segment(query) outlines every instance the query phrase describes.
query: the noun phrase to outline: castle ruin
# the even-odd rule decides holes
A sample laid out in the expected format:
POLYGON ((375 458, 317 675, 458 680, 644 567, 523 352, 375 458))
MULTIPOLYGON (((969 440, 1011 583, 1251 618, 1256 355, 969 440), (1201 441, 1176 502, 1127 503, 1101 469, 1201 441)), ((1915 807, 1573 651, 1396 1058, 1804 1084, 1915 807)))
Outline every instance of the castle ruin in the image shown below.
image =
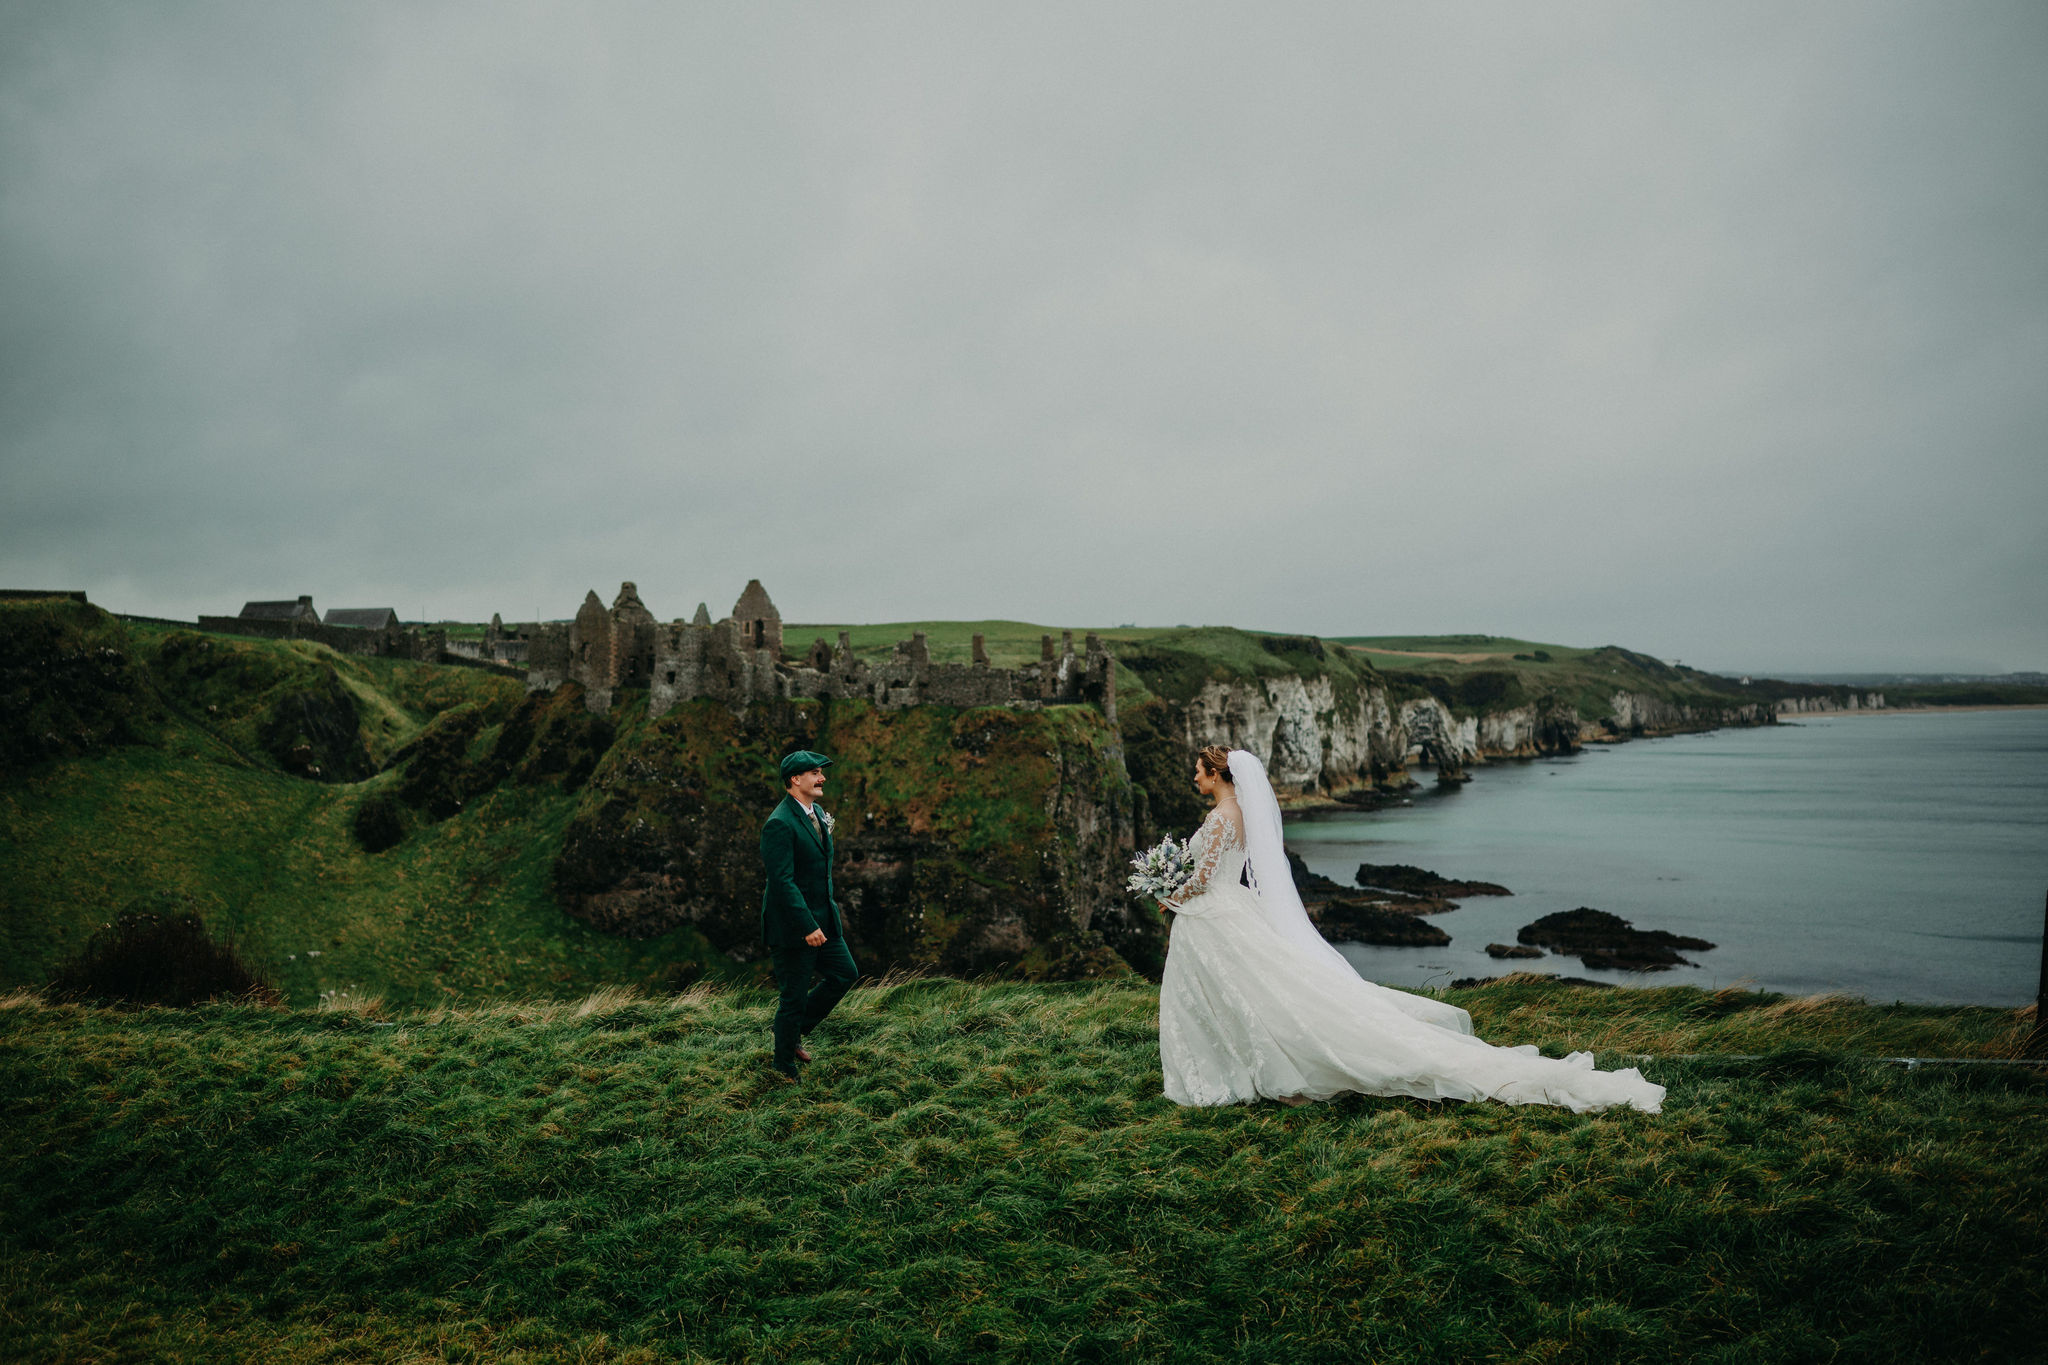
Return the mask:
POLYGON ((864 700, 892 710, 919 705, 1038 707, 1051 704, 1093 703, 1115 721, 1115 662, 1094 633, 1086 634, 1082 654, 1075 654, 1072 631, 1064 632, 1057 652, 1051 635, 1042 636, 1040 659, 1015 670, 991 667, 980 635, 974 637, 971 663, 933 663, 923 631, 896 645, 892 658, 875 665, 854 655, 848 632, 840 632, 836 646, 818 638, 800 657, 785 657, 782 616, 758 580, 750 580, 728 617, 714 623, 701 603, 693 619, 660 624, 640 600, 635 583, 625 582, 609 610, 592 591, 571 622, 536 624, 524 643, 529 691, 550 691, 567 681, 581 685, 590 711, 605 714, 623 689, 647 689, 649 718, 659 717, 681 702, 707 697, 736 707, 755 701, 805 698, 864 700))

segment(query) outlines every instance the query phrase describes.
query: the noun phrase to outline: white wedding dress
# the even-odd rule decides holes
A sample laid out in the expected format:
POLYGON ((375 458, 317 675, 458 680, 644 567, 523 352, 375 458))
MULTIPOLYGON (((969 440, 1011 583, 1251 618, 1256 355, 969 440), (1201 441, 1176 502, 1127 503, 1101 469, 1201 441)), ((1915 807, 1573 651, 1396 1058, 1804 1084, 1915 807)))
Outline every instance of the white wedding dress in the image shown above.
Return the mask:
POLYGON ((1343 1093, 1555 1105, 1582 1112, 1623 1105, 1657 1113, 1666 1090, 1632 1069, 1596 1071, 1591 1053, 1575 1053, 1561 1060, 1542 1057, 1534 1046, 1494 1047, 1473 1036, 1469 1015, 1460 1008, 1368 983, 1316 932, 1297 896, 1279 842, 1279 810, 1258 758, 1235 750, 1229 760, 1245 822, 1243 831, 1218 811, 1211 814, 1190 841, 1197 860, 1196 881, 1176 909, 1160 992, 1160 1048, 1165 1095, 1181 1105, 1211 1106, 1270 1098, 1327 1099, 1343 1093))

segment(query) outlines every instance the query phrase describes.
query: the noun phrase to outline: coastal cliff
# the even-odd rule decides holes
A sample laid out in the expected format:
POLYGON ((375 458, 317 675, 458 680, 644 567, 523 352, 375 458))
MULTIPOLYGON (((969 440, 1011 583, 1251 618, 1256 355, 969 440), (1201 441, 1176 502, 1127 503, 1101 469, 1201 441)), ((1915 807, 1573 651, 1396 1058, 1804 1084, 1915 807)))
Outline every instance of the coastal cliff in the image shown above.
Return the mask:
POLYGON ((1877 691, 1861 692, 1845 689, 1838 692, 1832 690, 1812 695, 1782 697, 1775 700, 1775 711, 1781 715, 1823 714, 1887 709, 1886 694, 1877 691))
MULTIPOLYGON (((652 717, 647 689, 623 688, 600 710, 574 684, 535 694, 492 672, 339 653, 316 641, 257 639, 117 620, 80 602, 12 603, 0 610, 6 748, 0 751, 0 866, 13 934, 0 948, 0 986, 35 984, 132 901, 165 894, 191 907, 293 1001, 346 987, 422 1003, 468 994, 552 993, 610 981, 660 987, 704 974, 759 978, 757 824, 780 790, 771 762, 793 746, 835 755, 825 806, 837 816, 838 885, 855 951, 864 968, 1054 979, 1158 972, 1165 926, 1123 891, 1125 862, 1136 844, 1192 830, 1205 812, 1189 781, 1196 751, 1210 742, 1251 749, 1267 761, 1284 800, 1308 804, 1410 785, 1423 768, 1451 781, 1479 762, 1570 752, 1582 744, 1720 725, 1771 723, 1788 700, 1818 707, 1835 690, 1776 684, 1752 689, 1612 647, 1578 651, 1456 636, 1457 651, 1387 653, 1306 637, 1209 628, 1102 631, 1115 705, 885 706, 858 699, 689 700, 652 717)), ((851 627, 852 650, 888 652, 906 634, 927 639, 934 661, 1016 667, 1043 656, 1043 628, 1002 621, 851 627)))
POLYGON ((759 830, 764 812, 780 796, 774 756, 800 746, 833 754, 824 805, 835 818, 836 886, 851 947, 864 969, 1064 979, 1112 974, 1162 958, 1161 926, 1135 909, 1120 889, 1133 838, 1131 789, 1111 725, 1092 707, 885 710, 865 702, 803 700, 728 708, 713 702, 687 702, 654 721, 630 717, 594 774, 563 839, 553 883, 566 913, 607 933, 646 939, 687 926, 737 963, 761 960, 759 830))
POLYGON ((1469 767, 1489 761, 1568 754, 1588 744, 1722 727, 1774 724, 1780 701, 1743 692, 1738 684, 1610 646, 1597 650, 1512 655, 1479 654, 1465 667, 1455 657, 1419 656, 1411 667, 1378 667, 1367 653, 1304 637, 1260 636, 1210 629, 1118 640, 1119 696, 1130 773, 1143 792, 1140 838, 1185 827, 1200 818, 1200 808, 1185 791, 1194 753, 1215 742, 1259 754, 1284 800, 1303 802, 1341 798, 1366 789, 1409 786, 1417 769, 1430 769, 1440 781, 1461 780, 1469 767))

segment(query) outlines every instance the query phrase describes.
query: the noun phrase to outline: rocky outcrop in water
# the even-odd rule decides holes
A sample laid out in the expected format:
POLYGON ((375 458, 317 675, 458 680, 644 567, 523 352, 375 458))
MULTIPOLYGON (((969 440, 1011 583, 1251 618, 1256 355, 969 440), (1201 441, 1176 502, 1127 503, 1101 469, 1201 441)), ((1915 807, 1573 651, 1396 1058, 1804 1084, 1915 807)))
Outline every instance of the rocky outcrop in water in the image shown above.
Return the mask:
POLYGON ((1519 944, 1547 948, 1555 954, 1578 957, 1586 967, 1630 971, 1662 971, 1675 966, 1695 966, 1678 951, 1708 951, 1716 946, 1705 940, 1666 932, 1637 930, 1627 919, 1589 907, 1580 908, 1544 916, 1521 929, 1517 936, 1519 944))
POLYGON ((1384 865, 1360 864, 1356 874, 1357 885, 1370 889, 1401 892, 1412 896, 1452 898, 1482 896, 1509 896, 1513 893, 1503 886, 1489 882, 1452 880, 1413 865, 1399 864, 1384 865))
POLYGON ((1381 892, 1362 892, 1310 871, 1298 855, 1289 852, 1288 859, 1296 886, 1310 919, 1325 939, 1333 943, 1355 942, 1381 946, 1440 946, 1450 942, 1450 935, 1421 917, 1457 908, 1447 900, 1381 892))
POLYGON ((1355 942, 1381 946, 1443 946, 1452 941, 1450 935, 1436 925, 1413 913, 1387 909, 1381 904, 1359 900, 1334 900, 1320 903, 1310 909, 1310 918, 1324 938, 1332 943, 1355 942))

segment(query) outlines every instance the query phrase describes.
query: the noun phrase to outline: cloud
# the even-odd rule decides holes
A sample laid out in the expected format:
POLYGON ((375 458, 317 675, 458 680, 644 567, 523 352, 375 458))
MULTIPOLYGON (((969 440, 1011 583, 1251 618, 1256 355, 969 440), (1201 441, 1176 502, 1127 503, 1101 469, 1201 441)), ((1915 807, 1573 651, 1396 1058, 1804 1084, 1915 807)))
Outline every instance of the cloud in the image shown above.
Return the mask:
POLYGON ((113 607, 183 616, 295 592, 452 616, 557 614, 629 577, 663 616, 724 605, 755 575, 801 620, 1008 616, 1067 623, 1210 621, 1325 632, 1494 630, 1750 667, 2048 666, 2048 463, 2040 459, 2048 365, 2048 188, 2038 156, 2048 104, 2034 71, 2048 26, 2037 6, 1561 7, 888 7, 755 13, 453 4, 307 11, 248 5, 16 8, 0 46, 0 582, 86 588, 113 607))

